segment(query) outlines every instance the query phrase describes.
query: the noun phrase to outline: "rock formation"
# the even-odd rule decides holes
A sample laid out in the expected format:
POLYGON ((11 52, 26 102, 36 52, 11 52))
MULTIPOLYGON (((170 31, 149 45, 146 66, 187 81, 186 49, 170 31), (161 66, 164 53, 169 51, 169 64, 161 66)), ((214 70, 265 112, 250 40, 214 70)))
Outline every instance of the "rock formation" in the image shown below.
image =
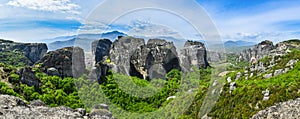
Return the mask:
POLYGON ((31 119, 35 118, 42 119, 50 118, 55 119, 60 119, 65 118, 72 119, 76 118, 77 119, 89 119, 87 118, 96 119, 114 119, 111 112, 107 109, 101 109, 103 108, 97 109, 93 109, 90 113, 86 113, 85 109, 80 108, 76 109, 72 109, 64 106, 56 107, 51 108, 45 105, 42 101, 38 100, 33 101, 28 104, 24 101, 21 99, 17 97, 6 95, 0 95, 0 118, 11 119, 18 118, 27 119, 31 119))
POLYGON ((103 39, 95 41, 92 44, 92 52, 94 57, 95 55, 95 63, 96 63, 102 60, 104 56, 108 56, 109 54, 112 43, 109 39, 103 39))
POLYGON ((165 79, 166 74, 173 69, 182 70, 182 66, 186 67, 186 71, 191 71, 192 67, 198 68, 201 67, 205 68, 209 66, 207 60, 207 56, 205 47, 203 43, 191 41, 187 41, 185 44, 185 48, 181 51, 179 56, 173 43, 162 39, 150 39, 145 43, 144 39, 136 38, 128 36, 124 37, 120 37, 115 41, 111 44, 108 40, 104 39, 97 41, 93 43, 93 54, 95 55, 96 67, 93 72, 97 74, 96 76, 99 82, 99 78, 105 76, 106 72, 110 69, 114 72, 123 74, 131 76, 136 76, 140 78, 147 79, 160 78, 165 79))
POLYGON ((31 61, 29 62, 24 62, 28 65, 32 65, 33 64, 42 58, 47 51, 48 49, 46 44, 42 43, 18 43, 11 41, 5 40, 1 40, 0 38, 0 51, 14 51, 16 50, 24 53, 24 55, 31 61))
POLYGON ((147 43, 146 45, 142 46, 136 50, 130 58, 130 75, 135 76, 137 76, 146 79, 160 78, 165 79, 166 73, 167 73, 173 69, 179 69, 180 71, 180 67, 179 60, 177 54, 176 49, 173 43, 172 42, 168 42, 164 40, 160 39, 150 39, 147 43))
POLYGON ((36 63, 41 64, 40 70, 41 69, 43 72, 48 73, 46 72, 50 69, 48 68, 53 68, 57 69, 61 77, 78 77, 85 73, 85 69, 84 54, 83 49, 82 49, 78 47, 67 47, 65 48, 59 49, 55 51, 51 51, 49 52, 39 61, 36 63))
POLYGON ((193 66, 194 68, 198 68, 200 67, 205 68, 209 66, 207 59, 207 56, 206 49, 203 43, 194 41, 187 41, 184 46, 184 48, 180 51, 180 55, 179 55, 181 63, 182 68, 186 71, 190 71, 193 70, 193 66))
POLYGON ((16 72, 18 73, 20 77, 20 81, 24 84, 28 84, 26 85, 31 86, 39 87, 41 80, 40 82, 39 78, 36 77, 35 72, 31 69, 33 68, 28 67, 22 68, 16 72))
POLYGON ((275 104, 276 105, 272 106, 260 111, 253 116, 252 117, 251 119, 295 119, 300 118, 300 98, 297 99, 288 101, 275 104))
POLYGON ((121 37, 115 41, 113 42, 109 56, 109 58, 114 66, 113 65, 112 69, 114 72, 123 74, 130 75, 130 60, 131 56, 135 53, 135 51, 145 45, 145 41, 143 39, 130 37, 125 36, 127 37, 121 37))
POLYGON ((250 61, 252 59, 257 59, 257 60, 269 55, 271 52, 271 51, 275 49, 275 46, 274 46, 272 41, 266 40, 267 41, 262 41, 262 42, 256 45, 251 49, 244 50, 240 55, 239 61, 240 60, 244 59, 242 60, 250 61))
POLYGON ((240 55, 239 61, 244 60, 252 62, 258 61, 260 59, 266 57, 264 56, 269 56, 273 57, 277 55, 283 55, 289 52, 290 52, 291 49, 300 49, 300 40, 296 39, 291 39, 293 40, 289 40, 281 42, 275 45, 274 46, 272 41, 265 40, 267 41, 262 41, 262 42, 256 45, 251 49, 247 49, 241 52, 240 55))

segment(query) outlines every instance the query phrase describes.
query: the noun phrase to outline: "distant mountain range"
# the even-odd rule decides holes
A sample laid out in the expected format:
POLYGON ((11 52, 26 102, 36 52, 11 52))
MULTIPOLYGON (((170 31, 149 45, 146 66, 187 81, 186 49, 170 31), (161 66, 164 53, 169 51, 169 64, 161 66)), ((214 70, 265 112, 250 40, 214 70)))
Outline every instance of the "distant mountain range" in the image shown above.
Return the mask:
POLYGON ((212 45, 209 49, 209 50, 214 51, 220 52, 224 52, 224 51, 225 50, 225 52, 229 53, 229 52, 234 53, 240 52, 244 50, 244 49, 248 49, 255 45, 256 44, 258 43, 254 42, 251 42, 239 40, 237 41, 227 41, 223 43, 220 43, 212 45), (224 49, 220 49, 222 48, 226 48, 224 49))
POLYGON ((127 36, 127 34, 117 31, 111 31, 113 32, 109 32, 100 34, 82 34, 70 36, 64 36, 58 37, 51 39, 47 39, 44 41, 49 43, 47 44, 49 49, 50 50, 54 50, 59 49, 65 47, 72 46, 77 45, 75 46, 80 46, 84 48, 86 49, 84 50, 90 50, 90 47, 92 46, 89 46, 92 42, 96 40, 105 38, 108 39, 112 40, 117 39, 118 36, 127 36), (55 41, 53 42, 49 42, 50 41, 55 41), (79 43, 80 41, 80 45, 79 43))
POLYGON ((226 41, 224 44, 225 47, 235 47, 248 46, 252 46, 256 44, 255 42, 250 42, 244 41, 238 40, 240 41, 226 41))
MULTIPOLYGON (((51 39, 47 39, 43 41, 47 43, 47 44, 50 51, 70 46, 78 46, 83 48, 87 51, 90 51, 91 43, 96 40, 105 38, 113 41, 119 37, 117 36, 127 36, 127 34, 117 31, 111 31, 113 32, 109 32, 100 34, 82 34, 70 36, 64 36, 58 37, 51 39)), ((238 41, 227 41, 222 44, 216 44, 209 48, 209 50, 214 51, 219 51, 223 50, 219 48, 225 47, 226 52, 239 52, 241 52, 240 51, 251 47, 257 43, 253 42, 249 42, 240 40, 238 41)), ((185 40, 183 39, 178 39, 173 37, 167 36, 162 36, 157 38, 163 39, 174 42, 175 46, 179 48, 179 49, 183 47, 185 40)), ((133 36, 136 37, 146 39, 147 42, 148 37, 138 36, 133 36)), ((201 41, 199 42, 204 42, 205 44, 205 41, 201 41)))

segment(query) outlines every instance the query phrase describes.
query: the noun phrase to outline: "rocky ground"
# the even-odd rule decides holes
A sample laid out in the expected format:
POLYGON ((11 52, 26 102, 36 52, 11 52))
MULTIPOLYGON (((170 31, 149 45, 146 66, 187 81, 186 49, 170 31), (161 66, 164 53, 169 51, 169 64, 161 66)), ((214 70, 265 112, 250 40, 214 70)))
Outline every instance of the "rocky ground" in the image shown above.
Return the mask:
POLYGON ((6 95, 0 95, 0 119, 14 119, 18 118, 27 119, 60 119, 64 118, 71 119, 77 118, 75 119, 113 119, 112 113, 108 111, 108 106, 104 104, 100 104, 99 106, 95 106, 95 108, 89 113, 87 113, 85 109, 80 108, 76 109, 72 109, 64 106, 56 107, 51 108, 51 107, 46 106, 42 101, 38 100, 33 101, 28 104, 23 100, 17 97, 6 95))
POLYGON ((251 118, 252 119, 299 119, 300 117, 300 98, 297 99, 293 100, 291 100, 286 102, 282 102, 274 105, 275 106, 272 106, 260 111, 251 118))

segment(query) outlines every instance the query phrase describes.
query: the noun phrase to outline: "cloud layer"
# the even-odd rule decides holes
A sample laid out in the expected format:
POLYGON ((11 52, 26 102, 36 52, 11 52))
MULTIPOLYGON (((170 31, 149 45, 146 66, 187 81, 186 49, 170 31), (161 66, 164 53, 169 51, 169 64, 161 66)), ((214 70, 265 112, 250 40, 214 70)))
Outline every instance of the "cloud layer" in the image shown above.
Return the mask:
POLYGON ((75 14, 80 14, 80 12, 76 10, 80 9, 80 6, 76 4, 70 2, 72 1, 68 0, 12 0, 7 3, 7 5, 8 5, 16 7, 21 7, 30 9, 35 10, 43 11, 56 12, 68 13, 75 14))

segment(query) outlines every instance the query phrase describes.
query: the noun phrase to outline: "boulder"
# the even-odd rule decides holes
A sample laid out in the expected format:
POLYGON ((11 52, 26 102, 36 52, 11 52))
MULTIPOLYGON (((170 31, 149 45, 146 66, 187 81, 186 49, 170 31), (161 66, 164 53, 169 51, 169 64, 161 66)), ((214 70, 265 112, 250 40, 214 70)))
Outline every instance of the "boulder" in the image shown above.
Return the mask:
POLYGON ((264 96, 263 99, 265 101, 269 99, 270 95, 270 92, 267 88, 266 90, 262 92, 264 96))
POLYGON ((235 82, 231 82, 230 84, 229 91, 230 89, 230 94, 233 92, 236 87, 236 83, 235 82))
POLYGON ((263 76, 266 80, 267 79, 272 77, 272 73, 268 74, 266 74, 263 76))
POLYGON ((230 76, 229 78, 228 76, 227 81, 229 83, 232 81, 230 76))
POLYGON ((47 74, 51 76, 59 76, 60 78, 60 74, 59 71, 55 68, 52 67, 47 69, 47 74))
MULTIPOLYGON (((55 51, 51 51, 46 54, 41 60, 36 63, 41 64, 41 68, 40 66, 41 71, 45 72, 46 73, 49 68, 53 68, 57 69, 60 76, 63 77, 78 77, 85 73, 86 72, 84 58, 84 54, 83 49, 82 49, 78 47, 64 47, 66 48, 59 49, 55 51)), ((51 73, 48 75, 52 75, 51 73)))
POLYGON ((203 43, 195 41, 187 41, 184 46, 184 47, 180 52, 180 56, 179 54, 181 66, 184 71, 192 71, 194 67, 195 68, 205 68, 209 66, 207 59, 207 54, 206 49, 203 43))
POLYGON ((274 71, 274 76, 275 76, 281 75, 284 71, 283 69, 279 69, 274 71))
POLYGON ((242 75, 241 72, 238 72, 235 79, 236 80, 240 79, 241 75, 242 75))
POLYGON ((35 72, 31 69, 33 68, 27 67, 23 68, 22 68, 16 72, 18 73, 16 74, 19 74, 20 80, 23 84, 27 84, 28 86, 32 86, 39 87, 39 86, 41 82, 37 76, 36 78, 35 72))
POLYGON ((296 64, 298 61, 298 59, 296 60, 293 59, 289 61, 286 65, 286 67, 292 66, 296 64))

